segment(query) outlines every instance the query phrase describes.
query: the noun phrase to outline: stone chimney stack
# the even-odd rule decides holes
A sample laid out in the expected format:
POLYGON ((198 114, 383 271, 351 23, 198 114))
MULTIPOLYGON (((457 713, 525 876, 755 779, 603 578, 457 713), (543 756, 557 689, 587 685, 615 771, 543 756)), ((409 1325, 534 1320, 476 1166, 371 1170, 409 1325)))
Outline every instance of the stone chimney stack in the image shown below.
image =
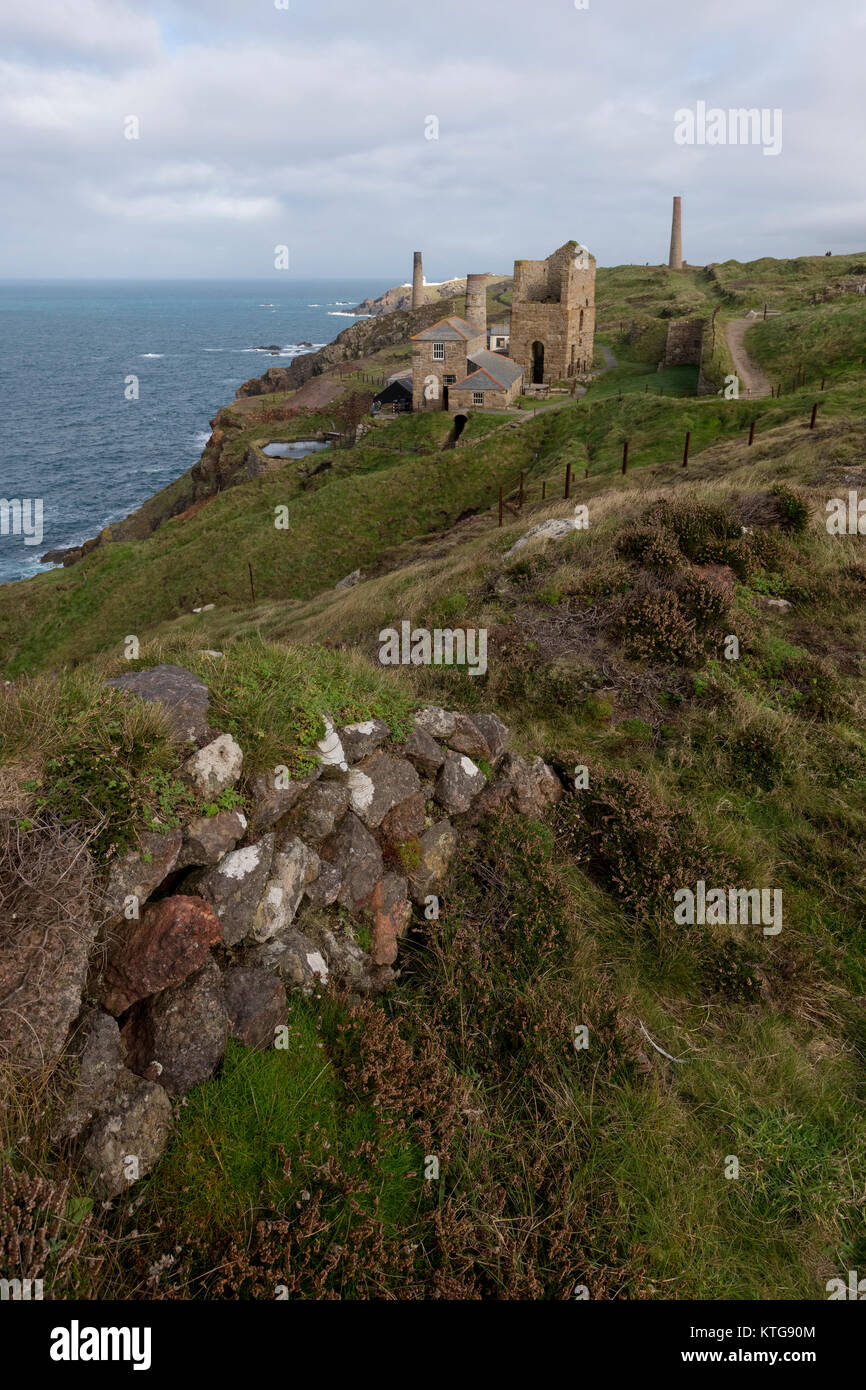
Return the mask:
POLYGON ((423 277, 422 254, 419 250, 414 255, 412 293, 412 309, 421 308, 425 301, 424 276, 423 277))
POLYGON ((466 308, 465 315, 468 322, 476 326, 486 334, 487 328, 486 274, 467 275, 466 286, 466 308))
POLYGON ((682 223, 681 196, 674 196, 669 260, 669 268, 680 271, 683 267, 682 250, 682 223))

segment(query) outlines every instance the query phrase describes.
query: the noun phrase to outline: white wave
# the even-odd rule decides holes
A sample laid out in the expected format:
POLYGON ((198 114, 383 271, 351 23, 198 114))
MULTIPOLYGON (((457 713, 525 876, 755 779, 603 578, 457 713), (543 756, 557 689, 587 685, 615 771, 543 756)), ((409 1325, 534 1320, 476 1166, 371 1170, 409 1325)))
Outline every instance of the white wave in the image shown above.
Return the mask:
POLYGON ((142 358, 161 358, 166 355, 163 353, 144 353, 139 355, 142 358))
POLYGON ((332 310, 328 311, 330 316, 345 317, 350 317, 354 319, 359 318, 366 318, 371 316, 369 315, 358 315, 351 313, 347 313, 343 311, 332 310))
POLYGON ((211 436, 210 431, 203 431, 196 431, 193 437, 193 442, 196 448, 203 449, 206 445, 211 436))

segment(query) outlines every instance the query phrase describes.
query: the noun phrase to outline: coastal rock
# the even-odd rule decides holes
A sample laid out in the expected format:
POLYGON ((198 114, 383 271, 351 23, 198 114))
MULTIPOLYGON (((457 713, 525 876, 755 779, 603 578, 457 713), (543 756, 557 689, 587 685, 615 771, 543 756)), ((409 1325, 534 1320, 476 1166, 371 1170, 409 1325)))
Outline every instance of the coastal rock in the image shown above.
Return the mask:
POLYGON ((285 930, 293 920, 306 887, 316 879, 319 869, 319 856, 295 836, 288 841, 282 849, 275 852, 264 894, 254 916, 251 933, 254 940, 261 943, 285 930))
POLYGON ((457 832, 448 820, 442 820, 427 830, 419 839, 419 861, 409 874, 409 885, 413 901, 423 906, 427 897, 441 892, 446 884, 449 868, 458 844, 457 832))
POLYGON ((103 901, 103 912, 108 920, 122 919, 127 907, 134 908, 136 904, 143 905, 152 894, 176 868, 182 845, 183 835, 179 829, 163 832, 140 832, 138 836, 138 848, 129 851, 112 865, 103 901))
POLYGON ((468 717, 486 741, 490 752, 490 761, 495 764, 506 751, 509 737, 509 731, 506 725, 493 713, 480 713, 468 717))
POLYGON ((199 750, 182 765, 179 774, 180 780, 189 786, 201 800, 212 801, 223 791, 235 784, 241 775, 243 760, 242 751, 231 735, 223 734, 199 750))
POLYGON ((321 851, 322 858, 334 864, 341 873, 341 883, 337 898, 338 902, 352 911, 371 893, 376 883, 382 876, 383 865, 381 849, 377 841, 353 812, 349 811, 344 817, 337 830, 323 845, 321 851))
POLYGON ((123 1051, 119 1026, 114 1018, 98 1009, 92 1009, 86 1014, 76 1035, 69 1059, 75 1074, 68 1086, 61 1115, 53 1124, 51 1133, 52 1143, 77 1136, 94 1115, 106 1105, 124 1064, 123 1051))
POLYGON ((337 776, 341 773, 348 771, 348 765, 342 743, 333 723, 329 715, 324 715, 325 733, 324 737, 316 743, 316 747, 320 762, 322 776, 329 777, 337 776))
POLYGON ((413 727, 403 750, 406 757, 423 777, 434 777, 445 761, 445 752, 429 733, 416 723, 413 727))
POLYGON ((223 1056, 228 1020, 221 975, 215 961, 209 957, 203 966, 180 984, 166 989, 137 1005, 127 1020, 122 1031, 127 1050, 127 1065, 134 1071, 158 1082, 170 1096, 182 1095, 211 1077, 223 1056))
POLYGON ((250 1047, 264 1051, 274 1046, 275 1029, 287 1022, 287 1005, 285 987, 273 973, 260 968, 248 967, 233 967, 223 974, 223 982, 230 1032, 239 1041, 250 1047))
POLYGON ((100 1001, 111 1014, 120 1015, 137 1001, 182 981, 203 964, 211 948, 223 938, 219 919, 212 906, 201 898, 176 895, 146 906, 139 920, 125 923, 110 945, 100 1001))
POLYGON ((391 966, 396 959, 398 952, 398 941, 405 933, 411 914, 411 906, 408 899, 406 878, 390 872, 375 886, 370 901, 373 923, 370 956, 375 966, 391 966))
POLYGON ((440 707, 427 707, 418 712, 415 718, 415 726, 421 729, 433 738, 447 741, 454 734, 456 727, 456 718, 454 714, 446 711, 440 707))
POLYGON ((350 800, 349 788, 344 781, 324 780, 310 788, 290 817, 288 823, 290 829, 306 842, 313 844, 319 843, 333 832, 337 823, 348 809, 350 800))
POLYGON ((396 805, 384 818, 379 829, 381 840, 387 844, 400 844, 421 834, 425 828, 425 799, 423 793, 419 792, 396 805))
POLYGON ((179 854, 176 868, 215 866, 225 855, 233 849, 246 832, 247 826, 246 818, 239 811, 224 811, 212 817, 198 817, 189 822, 185 828, 183 845, 179 854))
POLYGON ((339 732, 347 760, 350 764, 358 762, 378 748, 389 736, 388 726, 378 718, 342 727, 339 732))
POLYGON ((329 975, 328 966, 317 943, 293 927, 263 944, 245 948, 244 965, 273 972, 288 986, 309 994, 316 988, 327 984, 329 975))
POLYGON ((153 1168, 166 1148, 172 1127, 172 1107, 168 1096, 162 1087, 125 1070, 120 1073, 106 1109, 93 1121, 84 1150, 84 1158, 92 1174, 96 1194, 105 1199, 113 1199, 153 1168))
POLYGON ((290 780, 286 786, 276 785, 277 779, 276 773, 270 778, 260 777, 254 780, 251 788, 253 803, 251 822, 255 833, 268 829, 291 811, 303 795, 321 775, 321 768, 317 767, 314 773, 304 779, 290 780))
POLYGON ((237 944, 251 931, 255 914, 264 894, 270 874, 276 837, 271 833, 252 844, 229 852, 218 864, 198 881, 196 891, 212 904, 220 921, 225 944, 231 946, 237 944))
POLYGON ((449 815, 460 814, 469 810, 473 799, 483 791, 487 784, 484 774, 468 756, 449 752, 437 778, 434 789, 434 798, 449 815))
POLYGON ((306 895, 312 906, 323 907, 328 906, 335 902, 339 893, 342 877, 340 869, 335 865, 321 860, 318 876, 306 887, 306 895))
POLYGON ((420 785, 419 777, 414 767, 409 762, 378 751, 349 773, 348 784, 352 810, 371 829, 379 826, 387 813, 396 805, 418 792, 420 785))
POLYGON ((539 819, 562 794, 562 786, 553 770, 537 757, 530 762, 514 754, 506 754, 494 780, 481 794, 472 809, 472 821, 476 822, 509 806, 519 813, 539 819))
POLYGON ((490 759, 491 751, 487 741, 475 721, 463 714, 454 713, 455 726, 454 730, 446 740, 449 748, 456 752, 464 754, 471 758, 490 759))
POLYGON ((146 701, 159 703, 163 708, 173 734, 178 741, 197 740, 205 736, 208 730, 208 712, 209 694, 207 685, 186 668, 173 665, 163 665, 106 680, 106 685, 129 692, 146 701))

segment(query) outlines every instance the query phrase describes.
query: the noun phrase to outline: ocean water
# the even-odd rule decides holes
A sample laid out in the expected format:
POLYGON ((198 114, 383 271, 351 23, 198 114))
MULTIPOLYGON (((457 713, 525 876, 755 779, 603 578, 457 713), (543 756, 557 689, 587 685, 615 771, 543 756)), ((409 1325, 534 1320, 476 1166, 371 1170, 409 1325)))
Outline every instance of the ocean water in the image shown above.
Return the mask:
POLYGON ((0 584, 41 571, 40 556, 50 549, 78 544, 136 508, 140 503, 188 469, 198 458, 209 435, 209 419, 232 400, 240 383, 307 350, 299 344, 325 345, 353 321, 347 309, 388 286, 359 280, 295 281, 279 278, 267 281, 67 282, 0 282, 0 499, 24 503, 21 525, 11 512, 0 540, 0 584), (42 499, 42 539, 26 545, 24 532, 38 534, 36 502, 42 499), (128 377, 138 377, 138 399, 128 399, 128 377), (256 350, 271 345, 281 347, 279 356, 256 350))

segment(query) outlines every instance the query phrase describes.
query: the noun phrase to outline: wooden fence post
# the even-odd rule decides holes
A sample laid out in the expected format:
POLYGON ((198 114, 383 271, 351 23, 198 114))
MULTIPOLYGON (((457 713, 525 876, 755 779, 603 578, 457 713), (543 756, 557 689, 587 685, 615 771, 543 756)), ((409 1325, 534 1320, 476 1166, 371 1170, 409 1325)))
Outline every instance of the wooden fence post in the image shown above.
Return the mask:
POLYGON ((625 440, 623 445, 622 468, 621 470, 623 475, 627 472, 629 447, 629 441, 625 440))
POLYGON ((687 431, 685 438, 684 449, 682 463, 682 467, 687 467, 689 458, 690 440, 691 436, 690 431, 687 431))

